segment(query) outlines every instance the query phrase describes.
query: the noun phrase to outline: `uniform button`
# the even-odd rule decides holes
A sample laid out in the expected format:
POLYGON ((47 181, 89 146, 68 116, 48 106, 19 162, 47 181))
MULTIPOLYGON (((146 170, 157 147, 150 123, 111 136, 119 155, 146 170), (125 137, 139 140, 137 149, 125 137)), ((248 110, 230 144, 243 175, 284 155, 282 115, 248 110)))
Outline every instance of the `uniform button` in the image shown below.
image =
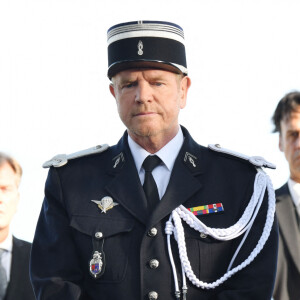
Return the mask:
POLYGON ((152 292, 149 292, 148 296, 149 300, 154 300, 158 299, 158 293, 154 291, 150 291, 152 292))
POLYGON ((206 238, 208 236, 206 234, 202 233, 200 235, 201 238, 206 238))
POLYGON ((159 261, 156 259, 152 259, 149 261, 149 265, 151 269, 155 269, 158 268, 159 264, 159 261))
POLYGON ((157 235, 157 229, 155 227, 151 228, 148 232, 148 236, 153 237, 157 235))
POLYGON ((95 235, 96 238, 99 239, 103 237, 103 233, 101 232, 96 232, 95 235))

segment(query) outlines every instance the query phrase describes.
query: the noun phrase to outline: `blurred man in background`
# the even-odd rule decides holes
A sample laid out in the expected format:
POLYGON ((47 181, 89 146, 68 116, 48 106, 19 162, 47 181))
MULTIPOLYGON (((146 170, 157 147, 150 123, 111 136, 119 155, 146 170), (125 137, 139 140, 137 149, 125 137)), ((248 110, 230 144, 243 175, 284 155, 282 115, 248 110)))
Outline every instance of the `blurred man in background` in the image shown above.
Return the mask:
POLYGON ((18 239, 13 236, 10 230, 10 224, 16 211, 19 200, 19 193, 18 189, 22 175, 22 171, 21 167, 17 161, 3 153, 0 153, 0 299, 11 300, 28 300, 35 299, 29 278, 29 261, 31 244, 27 242, 18 239))
POLYGON ((276 208, 279 224, 279 248, 277 274, 274 293, 274 300, 300 300, 300 232, 299 228, 300 220, 300 92, 291 92, 284 96, 278 104, 272 119, 275 125, 274 132, 279 132, 279 148, 284 154, 289 165, 290 177, 287 182, 280 188, 276 192, 277 203, 276 208))

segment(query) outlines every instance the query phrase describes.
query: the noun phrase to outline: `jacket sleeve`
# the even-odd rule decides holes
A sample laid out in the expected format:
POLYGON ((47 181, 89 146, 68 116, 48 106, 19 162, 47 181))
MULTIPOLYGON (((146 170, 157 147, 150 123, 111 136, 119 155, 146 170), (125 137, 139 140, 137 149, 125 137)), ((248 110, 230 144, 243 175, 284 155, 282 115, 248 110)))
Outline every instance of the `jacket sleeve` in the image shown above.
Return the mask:
MULTIPOLYGON (((250 264, 240 271, 235 274, 226 282, 218 294, 213 300, 254 300, 270 300, 272 297, 272 293, 274 286, 276 272, 278 249, 278 225, 276 216, 275 216, 270 235, 262 250, 254 259, 250 264)), ((244 261, 255 247, 262 234, 262 231, 265 225, 268 205, 267 193, 266 192, 261 208, 245 242, 239 253, 233 268, 244 261)))
POLYGON ((45 188, 45 196, 38 222, 32 247, 30 267, 30 274, 36 297, 38 300, 45 299, 49 300, 53 299, 58 300, 64 300, 69 299, 76 300, 80 299, 82 293, 81 290, 82 274, 76 249, 72 236, 69 219, 64 202, 62 189, 57 169, 51 168, 48 175, 45 188))

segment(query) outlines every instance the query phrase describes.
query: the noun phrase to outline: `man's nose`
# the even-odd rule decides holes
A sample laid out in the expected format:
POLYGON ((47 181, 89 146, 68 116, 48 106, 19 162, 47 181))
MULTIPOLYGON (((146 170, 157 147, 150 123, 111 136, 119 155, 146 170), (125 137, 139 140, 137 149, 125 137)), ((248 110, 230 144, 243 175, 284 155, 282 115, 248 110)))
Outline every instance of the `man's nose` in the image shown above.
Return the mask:
POLYGON ((145 102, 151 101, 152 98, 151 89, 148 83, 142 82, 138 84, 136 88, 136 94, 135 101, 142 103, 147 103, 145 102))

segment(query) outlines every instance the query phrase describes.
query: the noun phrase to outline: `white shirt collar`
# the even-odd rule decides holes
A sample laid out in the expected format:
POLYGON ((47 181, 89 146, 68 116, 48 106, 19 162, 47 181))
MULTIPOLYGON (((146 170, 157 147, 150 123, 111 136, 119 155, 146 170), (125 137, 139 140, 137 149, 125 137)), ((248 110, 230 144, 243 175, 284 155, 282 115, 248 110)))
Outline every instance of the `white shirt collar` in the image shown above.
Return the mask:
POLYGON ((288 185, 292 198, 293 201, 296 206, 300 204, 300 183, 296 182, 289 178, 288 183, 288 185))
MULTIPOLYGON (((172 171, 174 164, 183 143, 184 137, 180 125, 178 132, 174 138, 170 141, 161 149, 155 153, 163 162, 170 172, 172 171)), ((135 162, 136 167, 138 172, 141 170, 143 162, 147 156, 152 155, 139 145, 128 135, 128 143, 135 162)))
POLYGON ((7 237, 4 241, 0 243, 0 248, 3 249, 4 249, 9 252, 12 252, 13 241, 12 234, 10 231, 7 237))

